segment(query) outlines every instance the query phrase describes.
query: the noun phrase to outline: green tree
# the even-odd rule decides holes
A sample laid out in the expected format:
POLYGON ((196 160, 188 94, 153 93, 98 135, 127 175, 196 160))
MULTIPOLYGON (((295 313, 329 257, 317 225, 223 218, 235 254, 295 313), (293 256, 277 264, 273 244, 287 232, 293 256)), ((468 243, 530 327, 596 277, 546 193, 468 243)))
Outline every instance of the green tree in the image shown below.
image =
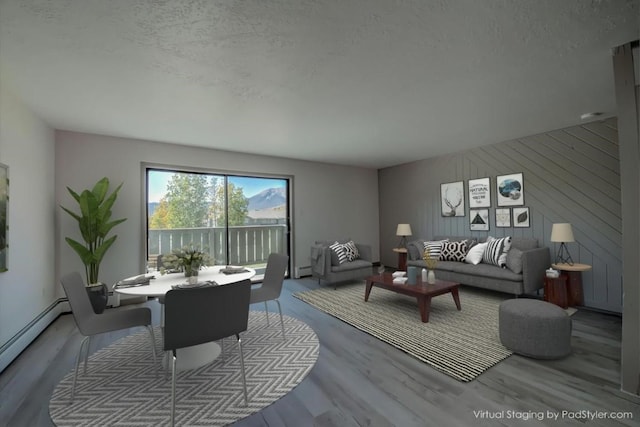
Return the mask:
MULTIPOLYGON (((228 183, 226 195, 228 199, 229 222, 228 226, 233 226, 244 225, 248 210, 248 200, 244 195, 242 187, 237 187, 232 183, 228 183)), ((212 197, 212 201, 209 213, 214 225, 219 226, 224 226, 226 222, 225 195, 224 186, 221 182, 212 180, 211 191, 212 197)))
POLYGON ((163 197, 160 201, 153 214, 149 220, 149 229, 157 229, 170 228, 169 221, 169 206, 167 200, 163 197))
POLYGON ((184 173, 177 173, 172 175, 171 179, 167 185, 167 193, 165 197, 167 204, 166 225, 170 228, 189 228, 206 226, 210 203, 207 179, 205 175, 184 173))

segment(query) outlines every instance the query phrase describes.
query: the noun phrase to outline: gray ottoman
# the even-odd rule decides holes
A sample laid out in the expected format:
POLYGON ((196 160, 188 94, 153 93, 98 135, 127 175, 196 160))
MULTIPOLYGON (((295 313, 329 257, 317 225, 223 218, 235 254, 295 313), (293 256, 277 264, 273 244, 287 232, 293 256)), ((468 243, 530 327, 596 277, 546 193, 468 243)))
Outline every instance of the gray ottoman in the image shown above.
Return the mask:
POLYGON ((567 356, 571 351, 571 332, 572 328, 570 316, 560 307, 547 302, 531 299, 513 299, 502 302, 499 308, 499 331, 500 339, 503 345, 514 352, 529 357, 543 359, 553 359, 567 356))

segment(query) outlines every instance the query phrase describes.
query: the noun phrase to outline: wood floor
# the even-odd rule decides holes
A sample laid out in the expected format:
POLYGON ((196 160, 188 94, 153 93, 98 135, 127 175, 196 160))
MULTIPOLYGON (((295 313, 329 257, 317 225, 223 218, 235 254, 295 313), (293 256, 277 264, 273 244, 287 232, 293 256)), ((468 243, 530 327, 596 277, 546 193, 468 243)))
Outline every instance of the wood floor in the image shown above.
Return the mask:
MULTIPOLYGON (((321 342, 319 359, 307 378, 289 394, 263 410, 234 424, 238 426, 348 427, 353 426, 519 426, 640 426, 640 398, 619 391, 621 319, 616 316, 580 310, 573 316, 572 355, 562 360, 542 361, 514 355, 490 369, 472 382, 461 383, 394 348, 294 298, 291 293, 319 287, 314 279, 286 280, 281 300, 284 312, 305 322, 315 330, 321 342), (586 419, 593 415, 601 416, 615 413, 623 419, 586 419)), ((70 315, 62 315, 37 338, 0 376, 0 426, 36 427, 53 425, 48 414, 49 398, 58 381, 72 369, 81 338, 70 315)), ((91 352, 127 335, 128 330, 95 338, 91 352)), ((144 303, 154 310, 154 322, 159 322, 159 307, 156 301, 144 303)))

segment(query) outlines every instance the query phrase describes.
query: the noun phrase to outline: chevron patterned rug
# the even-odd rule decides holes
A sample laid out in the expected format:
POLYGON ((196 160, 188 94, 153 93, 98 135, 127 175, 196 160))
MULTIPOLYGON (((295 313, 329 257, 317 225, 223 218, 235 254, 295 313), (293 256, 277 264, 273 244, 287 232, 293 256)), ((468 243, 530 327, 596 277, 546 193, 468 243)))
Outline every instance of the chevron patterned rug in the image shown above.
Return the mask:
POLYGON ((447 294, 432 298, 429 323, 421 323, 416 299, 376 287, 372 289, 368 302, 364 302, 365 283, 340 285, 334 290, 332 286, 293 294, 299 299, 409 354, 460 381, 469 382, 486 370, 512 354, 500 343, 498 331, 498 306, 505 298, 464 287, 460 288, 461 311, 457 311, 452 295, 447 294))
MULTIPOLYGON (((176 425, 226 426, 269 405, 290 391, 305 378, 316 362, 319 350, 318 337, 307 324, 288 316, 283 316, 287 341, 283 341, 278 314, 271 313, 269 327, 263 312, 251 311, 248 330, 242 336, 249 404, 244 407, 240 362, 235 338, 225 339, 225 360, 219 357, 209 365, 179 373, 176 384, 176 425)), ((95 353, 90 357, 86 376, 80 369, 74 403, 69 402, 74 371, 66 375, 54 390, 49 407, 51 419, 57 426, 162 426, 170 424, 171 395, 170 376, 166 377, 161 370, 156 378, 151 361, 148 331, 142 331, 126 337, 95 353)), ((158 355, 162 354, 160 341, 161 333, 158 326, 155 331, 158 355)))

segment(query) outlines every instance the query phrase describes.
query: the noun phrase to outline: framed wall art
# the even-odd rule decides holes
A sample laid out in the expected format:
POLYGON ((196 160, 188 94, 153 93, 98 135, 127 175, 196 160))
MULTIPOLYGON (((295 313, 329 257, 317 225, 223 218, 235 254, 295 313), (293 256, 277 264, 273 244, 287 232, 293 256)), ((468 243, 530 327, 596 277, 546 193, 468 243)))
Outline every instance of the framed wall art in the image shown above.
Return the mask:
POLYGON ((511 227, 511 210, 508 208, 495 208, 495 223, 496 227, 511 227))
POLYGON ((441 208, 442 216, 447 217, 465 217, 464 193, 463 182, 459 181, 460 182, 445 183, 441 185, 441 208))
POLYGON ((497 188, 497 193, 496 197, 498 206, 519 206, 524 205, 524 199, 523 176, 522 172, 508 175, 497 176, 496 182, 497 188))
POLYGON ((490 190, 490 178, 479 178, 479 179, 468 180, 469 208, 487 207, 491 207, 490 190))
POLYGON ((470 230, 475 231, 489 231, 489 209, 470 209, 470 230))
POLYGON ((8 270, 7 256, 8 254, 8 213, 9 191, 9 185, 8 166, 0 163, 0 272, 4 272, 8 270))
POLYGON ((530 227, 530 213, 528 207, 521 207, 519 208, 513 208, 513 219, 514 227, 530 227))

